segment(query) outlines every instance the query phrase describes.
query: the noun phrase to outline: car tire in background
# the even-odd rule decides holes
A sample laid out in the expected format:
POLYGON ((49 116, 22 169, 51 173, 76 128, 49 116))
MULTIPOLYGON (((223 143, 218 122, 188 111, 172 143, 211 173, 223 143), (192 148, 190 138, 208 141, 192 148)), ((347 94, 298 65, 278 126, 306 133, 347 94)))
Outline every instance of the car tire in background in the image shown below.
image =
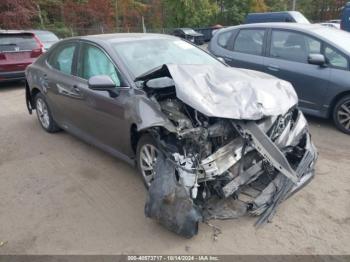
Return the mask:
POLYGON ((148 189, 154 178, 155 173, 154 172, 154 166, 159 152, 157 148, 157 144, 154 138, 149 134, 143 134, 139 140, 137 145, 136 154, 136 160, 137 168, 139 172, 140 173, 144 184, 147 189, 148 189))
POLYGON ((333 111, 333 119, 335 124, 338 129, 345 133, 350 135, 350 95, 347 95, 340 99, 336 104, 333 111))
POLYGON ((60 129, 56 122, 55 122, 53 118, 49 107, 46 100, 45 96, 40 93, 38 93, 35 97, 35 107, 37 115, 39 122, 43 129, 49 133, 54 133, 60 131, 60 129))

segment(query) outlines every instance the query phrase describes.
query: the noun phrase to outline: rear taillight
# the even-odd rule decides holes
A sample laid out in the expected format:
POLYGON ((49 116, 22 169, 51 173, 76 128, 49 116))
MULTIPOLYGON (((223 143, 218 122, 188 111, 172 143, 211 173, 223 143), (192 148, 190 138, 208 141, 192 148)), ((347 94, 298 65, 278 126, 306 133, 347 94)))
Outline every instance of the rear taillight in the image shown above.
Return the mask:
POLYGON ((35 49, 31 51, 31 58, 35 58, 38 57, 43 53, 43 49, 41 48, 37 48, 39 49, 35 49))
POLYGON ((6 58, 5 54, 1 53, 0 54, 0 60, 6 60, 6 58))
POLYGON ((44 47, 40 40, 39 39, 36 35, 33 35, 38 47, 36 49, 32 50, 31 54, 31 58, 35 58, 40 56, 44 51, 44 47))

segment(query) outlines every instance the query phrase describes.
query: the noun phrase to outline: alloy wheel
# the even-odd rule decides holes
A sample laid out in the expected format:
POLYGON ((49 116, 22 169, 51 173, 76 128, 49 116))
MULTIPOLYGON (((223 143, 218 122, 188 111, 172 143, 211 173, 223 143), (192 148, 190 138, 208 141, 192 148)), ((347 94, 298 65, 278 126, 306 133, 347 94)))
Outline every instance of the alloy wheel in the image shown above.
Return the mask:
POLYGON ((158 152, 157 148, 153 145, 149 144, 146 144, 141 147, 140 152, 140 157, 139 161, 140 165, 141 173, 144 179, 148 186, 150 186, 150 185, 154 179, 155 173, 154 168, 158 153, 158 152))
POLYGON ((50 119, 47 106, 43 99, 39 98, 36 101, 36 108, 39 120, 44 128, 47 129, 49 128, 50 124, 50 119))
POLYGON ((339 107, 337 112, 337 116, 339 124, 343 126, 346 130, 350 131, 350 101, 346 101, 340 106, 339 107))

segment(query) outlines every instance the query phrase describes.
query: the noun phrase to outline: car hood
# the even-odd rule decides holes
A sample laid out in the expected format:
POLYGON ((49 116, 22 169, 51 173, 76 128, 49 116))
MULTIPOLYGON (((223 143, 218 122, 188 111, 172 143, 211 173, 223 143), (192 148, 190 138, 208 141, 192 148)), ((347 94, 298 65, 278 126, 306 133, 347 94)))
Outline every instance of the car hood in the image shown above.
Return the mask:
POLYGON ((223 66, 201 65, 182 65, 168 64, 142 76, 135 80, 147 80, 167 76, 172 78, 176 91, 176 96, 182 101, 188 105, 209 117, 214 117, 234 119, 257 120, 269 116, 283 115, 288 112, 290 108, 296 105, 298 101, 297 95, 294 89, 290 83, 267 74, 251 70, 234 68, 223 66))

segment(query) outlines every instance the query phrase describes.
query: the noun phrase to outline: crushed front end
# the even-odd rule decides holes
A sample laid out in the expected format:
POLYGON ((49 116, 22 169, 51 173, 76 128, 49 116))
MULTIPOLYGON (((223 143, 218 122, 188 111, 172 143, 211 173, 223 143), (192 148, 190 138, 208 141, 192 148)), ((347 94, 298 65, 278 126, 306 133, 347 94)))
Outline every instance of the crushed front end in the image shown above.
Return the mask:
POLYGON ((178 98, 178 89, 149 89, 145 87, 150 98, 158 105, 159 109, 171 122, 174 127, 154 126, 147 130, 155 139, 159 151, 154 170, 154 179, 150 186, 145 208, 146 215, 157 220, 169 229, 186 237, 191 237, 197 233, 199 222, 214 219, 231 219, 246 215, 258 216, 257 225, 270 221, 279 204, 305 185, 313 178, 317 152, 311 140, 306 120, 300 110, 295 105, 285 112, 268 116, 264 116, 259 119, 238 119, 210 116, 199 111, 178 98))

